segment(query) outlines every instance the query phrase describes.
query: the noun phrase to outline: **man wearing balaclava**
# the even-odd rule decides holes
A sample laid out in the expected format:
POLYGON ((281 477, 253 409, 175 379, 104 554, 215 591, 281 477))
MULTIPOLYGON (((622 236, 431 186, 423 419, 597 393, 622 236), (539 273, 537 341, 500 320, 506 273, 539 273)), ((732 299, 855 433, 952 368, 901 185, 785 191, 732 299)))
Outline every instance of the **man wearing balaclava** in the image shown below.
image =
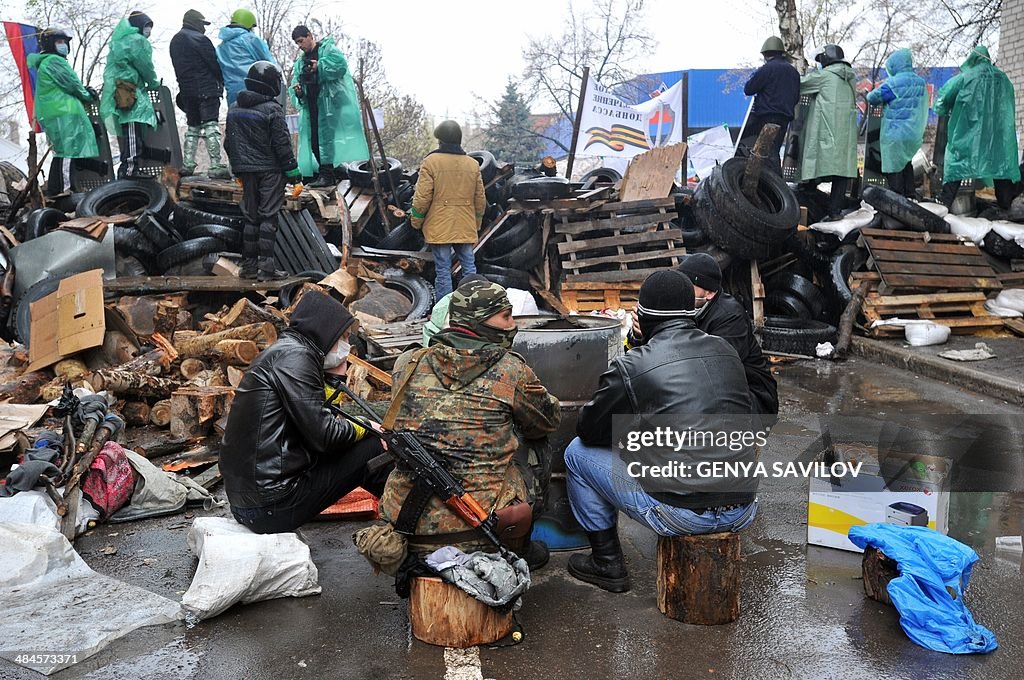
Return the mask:
MULTIPOLYGON (((486 510, 497 510, 528 499, 526 484, 513 459, 523 440, 539 439, 556 430, 560 418, 559 401, 546 390, 523 358, 509 349, 517 331, 506 292, 500 285, 475 279, 462 284, 453 292, 449 307, 449 326, 434 335, 429 346, 405 353, 397 361, 393 375, 394 429, 414 431, 426 448, 437 453, 463 483, 468 493, 486 510)), ((415 553, 432 552, 442 545, 452 545, 467 551, 487 548, 487 540, 434 496, 411 528, 409 550, 415 553)), ((398 468, 390 476, 381 499, 381 513, 387 521, 398 524, 401 511, 414 486, 414 476, 398 468)), ((534 570, 547 562, 547 548, 534 542, 522 556, 534 570)))
POLYGON ((234 518, 257 533, 292 532, 358 486, 379 496, 391 466, 368 468, 368 463, 383 453, 382 442, 357 423, 335 416, 325 407, 324 372, 340 366, 350 353, 349 337, 358 323, 341 303, 322 291, 306 291, 290 316, 289 326, 272 345, 262 352, 252 363, 235 392, 221 450, 220 467, 234 518))
POLYGON ((756 516, 756 480, 687 478, 698 463, 753 462, 755 457, 750 398, 743 367, 734 349, 724 340, 697 329, 694 287, 687 275, 675 269, 654 272, 641 285, 638 308, 640 329, 647 343, 613 360, 590 401, 580 410, 576 437, 566 449, 567 490, 574 515, 587 534, 593 553, 572 555, 567 566, 571 576, 611 592, 625 592, 631 587, 616 525, 620 510, 664 537, 741 530, 756 516), (677 448, 674 438, 664 450, 636 436, 646 432, 653 433, 656 427, 667 427, 680 435, 690 430, 750 436, 733 448, 699 437, 677 448), (644 466, 666 470, 668 474, 645 473, 644 466))
POLYGON ((149 39, 153 26, 152 20, 143 12, 133 11, 116 26, 111 37, 110 49, 104 70, 104 81, 100 111, 111 133, 118 135, 121 162, 118 172, 118 178, 132 177, 140 174, 139 162, 146 128, 156 128, 158 123, 154 107, 147 91, 160 88, 160 81, 153 66, 152 47, 149 39))

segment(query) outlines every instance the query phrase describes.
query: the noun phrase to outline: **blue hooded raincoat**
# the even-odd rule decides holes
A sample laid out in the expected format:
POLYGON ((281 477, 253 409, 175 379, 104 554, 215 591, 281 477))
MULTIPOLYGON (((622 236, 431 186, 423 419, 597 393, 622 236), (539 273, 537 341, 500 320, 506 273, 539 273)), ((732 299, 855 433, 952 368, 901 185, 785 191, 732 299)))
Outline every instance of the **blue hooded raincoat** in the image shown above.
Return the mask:
POLYGON ((926 81, 913 71, 911 50, 905 48, 895 51, 887 60, 885 66, 889 77, 881 86, 867 94, 867 100, 872 105, 884 105, 881 132, 881 147, 882 169, 884 173, 898 173, 910 162, 921 146, 928 117, 928 100, 926 81))

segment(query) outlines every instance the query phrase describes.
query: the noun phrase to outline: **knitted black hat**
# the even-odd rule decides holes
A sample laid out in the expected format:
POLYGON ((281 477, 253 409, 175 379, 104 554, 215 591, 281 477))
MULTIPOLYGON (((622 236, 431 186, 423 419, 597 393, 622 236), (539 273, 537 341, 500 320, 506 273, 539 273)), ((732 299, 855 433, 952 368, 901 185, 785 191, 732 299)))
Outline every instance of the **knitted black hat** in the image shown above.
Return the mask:
POLYGON ((694 286, 710 291, 720 291, 722 280, 721 268, 713 257, 706 253, 694 253, 686 255, 677 269, 688 277, 694 286))
POLYGON ((693 285, 688 277, 678 270, 670 269, 656 272, 647 277, 640 289, 637 311, 639 315, 656 321, 691 316, 695 305, 695 298, 693 285))
POLYGON ((153 22, 148 15, 140 11, 132 11, 128 17, 129 24, 141 31, 141 29, 148 25, 153 27, 153 22))
POLYGON ((316 290, 308 290, 301 298, 289 318, 289 326, 309 338, 325 354, 331 350, 342 335, 356 320, 343 304, 327 294, 316 290))

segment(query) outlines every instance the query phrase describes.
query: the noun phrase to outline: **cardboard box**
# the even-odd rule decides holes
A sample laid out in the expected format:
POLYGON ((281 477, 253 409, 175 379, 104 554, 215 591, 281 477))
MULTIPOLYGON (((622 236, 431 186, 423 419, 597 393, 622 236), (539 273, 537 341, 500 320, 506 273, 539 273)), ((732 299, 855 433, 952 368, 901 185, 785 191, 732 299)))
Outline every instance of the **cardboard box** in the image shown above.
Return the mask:
POLYGON ((861 552, 847 537, 850 527, 874 523, 886 523, 913 526, 927 526, 944 533, 948 533, 949 487, 952 463, 949 459, 901 452, 887 452, 881 456, 875 448, 857 444, 834 444, 832 451, 835 460, 864 463, 858 477, 833 480, 811 477, 808 504, 808 544, 861 552))
POLYGON ((86 349, 102 345, 105 329, 102 270, 96 269, 62 279, 56 292, 32 303, 30 307, 31 322, 28 372, 39 370, 86 349))

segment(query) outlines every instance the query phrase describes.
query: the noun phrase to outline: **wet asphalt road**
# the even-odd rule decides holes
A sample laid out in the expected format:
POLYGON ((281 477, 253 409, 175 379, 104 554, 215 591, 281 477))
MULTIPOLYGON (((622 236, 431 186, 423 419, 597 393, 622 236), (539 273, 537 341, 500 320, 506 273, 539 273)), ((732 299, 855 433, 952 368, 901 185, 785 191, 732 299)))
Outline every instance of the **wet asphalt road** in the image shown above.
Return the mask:
MULTIPOLYGON (((318 523, 302 529, 319 571, 322 595, 300 599, 284 599, 233 608, 223 615, 190 628, 183 624, 139 630, 55 678, 183 680, 326 678, 984 678, 1018 677, 1024 664, 1024 576, 1020 558, 995 553, 994 538, 1024 531, 1024 492, 957 493, 951 500, 950 535, 974 547, 981 555, 965 599, 976 620, 994 631, 1001 648, 986 656, 953 656, 924 650, 908 640, 893 609, 863 598, 859 554, 805 546, 807 480, 781 479, 761 482, 759 518, 743 535, 742 616, 733 624, 711 627, 688 626, 662 617, 655 604, 655 535, 625 518, 621 525, 634 588, 629 594, 612 595, 570 579, 564 569, 569 553, 557 553, 536 578, 519 615, 527 639, 517 647, 479 650, 479 669, 453 670, 454 655, 411 639, 404 602, 394 594, 389 577, 375 577, 351 544, 351 534, 362 523, 318 523)), ((807 363, 781 368, 782 421, 772 434, 764 461, 790 460, 816 437, 819 413, 837 413, 877 418, 919 413, 1002 413, 1024 416, 1024 410, 901 371, 855 360, 843 364, 807 363)), ((184 544, 191 514, 127 524, 104 526, 77 541, 79 550, 92 568, 177 600, 187 588, 195 565, 184 544), (118 548, 114 556, 101 553, 106 545, 118 548)), ((0 660, 0 679, 43 677, 0 660)))

